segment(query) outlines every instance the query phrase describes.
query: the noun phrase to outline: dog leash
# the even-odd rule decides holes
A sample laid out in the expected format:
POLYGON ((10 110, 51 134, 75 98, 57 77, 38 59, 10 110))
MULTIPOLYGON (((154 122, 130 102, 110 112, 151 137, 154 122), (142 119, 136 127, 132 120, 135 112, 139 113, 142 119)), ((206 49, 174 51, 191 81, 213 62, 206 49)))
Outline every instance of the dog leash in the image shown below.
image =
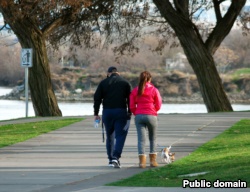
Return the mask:
MULTIPOLYGON (((200 131, 211 124, 215 122, 215 120, 212 121, 204 125, 196 130, 191 132, 192 133, 189 133, 185 136, 170 144, 169 146, 171 149, 171 146, 177 143, 190 135, 196 133, 198 131, 200 131)), ((166 147, 161 146, 158 144, 156 145, 162 148, 162 149, 166 147)))
POLYGON ((105 137, 104 128, 104 124, 102 120, 102 134, 103 144, 105 141, 105 137))
POLYGON ((192 133, 188 133, 185 137, 183 137, 176 141, 171 144, 171 145, 175 144, 180 141, 189 136, 197 132, 198 131, 200 131, 209 125, 215 122, 215 120, 212 121, 204 125, 196 130, 191 132, 192 133))

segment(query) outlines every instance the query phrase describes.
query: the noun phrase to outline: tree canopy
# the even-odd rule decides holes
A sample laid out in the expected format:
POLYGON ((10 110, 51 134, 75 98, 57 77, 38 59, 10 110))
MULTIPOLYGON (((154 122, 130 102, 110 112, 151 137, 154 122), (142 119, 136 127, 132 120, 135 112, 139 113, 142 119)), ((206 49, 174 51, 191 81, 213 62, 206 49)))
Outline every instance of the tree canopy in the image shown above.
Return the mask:
POLYGON ((233 110, 229 100, 223 88, 221 79, 216 68, 213 56, 238 19, 244 23, 242 26, 247 31, 249 24, 249 12, 241 12, 247 0, 234 0, 230 1, 226 0, 215 0, 211 1, 193 0, 147 0, 135 1, 126 0, 119 3, 123 7, 119 7, 121 15, 123 15, 126 20, 126 32, 128 31, 127 28, 132 29, 133 35, 124 35, 126 42, 115 50, 123 54, 123 51, 132 49, 138 51, 135 43, 133 45, 134 38, 139 36, 143 33, 151 32, 157 34, 159 38, 159 46, 154 50, 161 50, 166 44, 171 43, 175 46, 175 42, 169 41, 169 36, 173 37, 177 37, 179 42, 183 49, 191 66, 197 77, 204 102, 207 108, 208 112, 229 111, 233 110), (211 10, 213 10, 215 16, 213 21, 207 22, 201 19, 202 14, 211 10), (227 2, 227 5, 222 5, 227 2))
POLYGON ((112 9, 112 1, 103 1, 99 0, 95 1, 85 0, 23 0, 0 0, 0 11, 4 18, 4 26, 0 27, 3 29, 4 27, 11 28, 17 37, 23 49, 24 48, 33 48, 33 66, 29 70, 29 84, 33 106, 36 116, 61 116, 62 114, 58 106, 51 82, 51 77, 47 53, 47 44, 48 42, 55 47, 59 42, 67 40, 79 45, 83 40, 85 44, 89 44, 93 38, 93 26, 98 25, 98 17, 108 15, 112 9))
POLYGON ((167 44, 171 43, 172 46, 177 46, 176 42, 168 39, 176 36, 183 49, 191 66, 197 77, 202 95, 208 112, 221 111, 232 111, 231 105, 223 89, 220 77, 216 68, 213 56, 216 51, 230 31, 238 18, 245 24, 241 25, 247 30, 249 26, 249 12, 241 12, 247 0, 214 0, 210 1, 196 0, 104 0, 7 0, 0 0, 0 11, 3 15, 5 24, 3 27, 10 27, 14 32, 23 48, 31 48, 34 50, 33 55, 33 67, 29 69, 30 74, 29 79, 29 84, 34 108, 36 116, 47 116, 62 115, 57 103, 51 84, 49 64, 47 54, 47 44, 48 42, 55 47, 63 41, 68 41, 79 45, 83 43, 90 46, 94 46, 97 35, 104 35, 108 37, 104 42, 102 38, 97 38, 101 44, 107 45, 115 41, 120 42, 120 46, 115 47, 114 52, 121 54, 140 51, 136 45, 136 39, 144 35, 149 33, 157 35, 159 39, 159 45, 153 50, 160 51, 167 44), (215 18, 213 22, 208 23, 199 19, 201 15, 211 9, 214 11, 215 18), (223 8, 222 6, 225 2, 229 3, 223 8))

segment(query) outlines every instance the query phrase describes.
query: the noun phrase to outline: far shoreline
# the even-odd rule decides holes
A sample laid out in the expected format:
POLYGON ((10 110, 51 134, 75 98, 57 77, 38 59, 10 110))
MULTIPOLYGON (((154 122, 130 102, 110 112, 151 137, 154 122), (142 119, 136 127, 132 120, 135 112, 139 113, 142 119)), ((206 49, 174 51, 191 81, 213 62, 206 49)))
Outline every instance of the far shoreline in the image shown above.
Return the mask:
MULTIPOLYGON (((164 96, 162 104, 205 104, 202 100, 203 99, 195 100, 184 97, 173 97, 165 98, 164 96)), ((58 103, 59 102, 66 103, 75 103, 79 102, 86 103, 92 103, 94 102, 92 98, 78 98, 80 97, 75 98, 69 97, 71 98, 57 98, 58 103)), ((246 105, 250 104, 250 100, 248 99, 246 100, 234 100, 229 102, 232 104, 239 104, 246 105)), ((5 98, 2 96, 0 96, 0 100, 8 100, 19 101, 23 101, 27 100, 23 97, 19 98, 5 98)), ((31 101, 31 98, 29 98, 29 101, 31 101)))
MULTIPOLYGON (((185 95, 177 96, 179 95, 164 96, 162 97, 164 105, 165 104, 205 104, 202 97, 200 93, 194 93, 194 94, 186 96, 185 95)), ((66 95, 62 93, 58 92, 55 92, 56 97, 58 102, 78 102, 89 103, 93 103, 93 98, 92 93, 87 92, 75 93, 71 93, 66 95)), ((250 104, 250 95, 243 94, 239 93, 227 93, 229 99, 231 104, 250 104)), ((12 87, 12 91, 4 95, 0 95, 0 100, 10 100, 25 101, 26 99, 23 91, 20 91, 12 87)), ((7 89, 11 89, 8 87, 4 87, 0 86, 0 88, 7 89)), ((30 96, 29 95, 29 100, 31 100, 30 96)))

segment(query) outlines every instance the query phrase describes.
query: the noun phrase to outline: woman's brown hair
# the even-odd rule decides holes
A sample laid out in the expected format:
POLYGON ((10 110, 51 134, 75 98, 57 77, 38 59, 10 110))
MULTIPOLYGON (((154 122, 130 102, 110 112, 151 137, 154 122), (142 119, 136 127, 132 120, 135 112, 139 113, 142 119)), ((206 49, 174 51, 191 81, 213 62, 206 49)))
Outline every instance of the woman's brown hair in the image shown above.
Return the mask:
POLYGON ((141 73, 140 76, 138 88, 138 91, 137 95, 140 96, 143 94, 146 83, 147 82, 151 80, 151 74, 147 71, 145 71, 141 73))

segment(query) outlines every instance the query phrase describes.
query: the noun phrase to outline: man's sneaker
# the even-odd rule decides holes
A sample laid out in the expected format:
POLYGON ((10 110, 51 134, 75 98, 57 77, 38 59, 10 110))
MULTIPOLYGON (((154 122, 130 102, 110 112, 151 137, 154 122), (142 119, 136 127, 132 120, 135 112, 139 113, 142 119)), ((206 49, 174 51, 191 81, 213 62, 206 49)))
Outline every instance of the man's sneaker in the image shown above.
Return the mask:
POLYGON ((114 160, 113 158, 112 163, 115 169, 116 168, 121 168, 121 166, 119 160, 115 159, 114 160))
POLYGON ((110 167, 114 167, 114 166, 112 162, 113 161, 109 161, 108 167, 109 166, 110 167))

